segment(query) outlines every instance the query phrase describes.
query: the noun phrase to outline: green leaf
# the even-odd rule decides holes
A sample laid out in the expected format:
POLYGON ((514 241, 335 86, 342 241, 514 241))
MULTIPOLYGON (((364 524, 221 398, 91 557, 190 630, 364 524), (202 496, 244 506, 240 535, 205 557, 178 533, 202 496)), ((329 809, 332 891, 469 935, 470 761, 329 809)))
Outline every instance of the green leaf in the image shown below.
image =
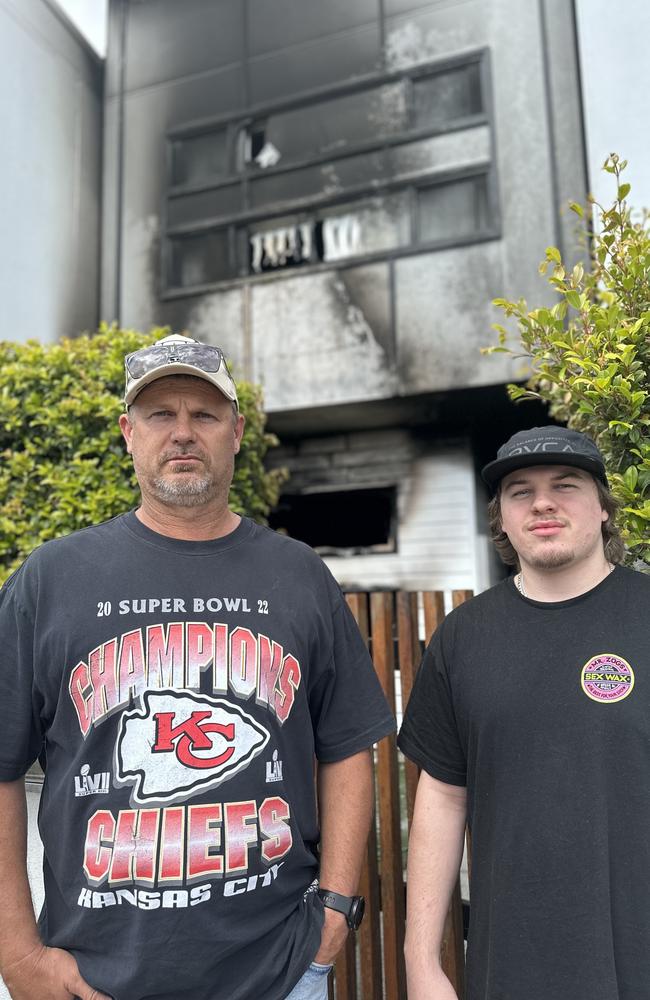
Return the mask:
POLYGON ((629 193, 631 189, 631 185, 629 183, 625 183, 620 185, 618 189, 617 196, 618 200, 621 201, 626 198, 629 193))
POLYGON ((545 254, 547 260, 552 261, 558 264, 561 264, 561 255, 559 249, 555 247, 551 246, 546 248, 545 254))
POLYGON ((634 491, 637 485, 638 479, 638 469, 634 466, 629 466, 623 474, 623 480, 630 491, 634 491))

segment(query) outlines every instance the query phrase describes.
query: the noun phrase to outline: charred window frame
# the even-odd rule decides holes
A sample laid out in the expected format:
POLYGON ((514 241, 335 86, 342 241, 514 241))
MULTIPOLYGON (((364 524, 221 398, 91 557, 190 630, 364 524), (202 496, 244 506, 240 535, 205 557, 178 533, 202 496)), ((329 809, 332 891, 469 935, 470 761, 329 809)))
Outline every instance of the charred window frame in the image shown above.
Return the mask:
POLYGON ((296 493, 283 494, 269 519, 269 526, 307 544, 322 556, 380 555, 398 552, 397 525, 397 485, 390 484, 380 486, 315 488, 296 493))
POLYGON ((329 268, 337 258, 360 263, 499 238, 500 227, 492 121, 489 52, 483 50, 304 94, 299 98, 252 109, 250 113, 176 129, 168 135, 168 188, 163 211, 162 270, 164 299, 263 278, 270 271, 276 277, 296 267, 329 268), (319 108, 347 101, 348 121, 354 122, 355 104, 387 94, 403 93, 402 121, 372 137, 342 137, 340 144, 303 156, 277 159, 269 123, 296 115, 316 115, 319 108), (327 254, 328 219, 352 216, 380 197, 404 200, 392 245, 355 244, 354 230, 344 233, 345 255, 327 254), (397 176, 390 166, 427 141, 456 132, 483 127, 488 131, 489 152, 470 163, 442 171, 432 163, 397 176), (454 232, 449 220, 439 231, 420 217, 422 206, 434 206, 436 187, 443 198, 447 190, 463 208, 465 222, 454 232), (321 175, 327 170, 343 174, 343 181, 324 186, 321 175), (437 111, 426 103, 438 86, 445 97, 437 111), (278 195, 289 186, 290 197, 278 195))

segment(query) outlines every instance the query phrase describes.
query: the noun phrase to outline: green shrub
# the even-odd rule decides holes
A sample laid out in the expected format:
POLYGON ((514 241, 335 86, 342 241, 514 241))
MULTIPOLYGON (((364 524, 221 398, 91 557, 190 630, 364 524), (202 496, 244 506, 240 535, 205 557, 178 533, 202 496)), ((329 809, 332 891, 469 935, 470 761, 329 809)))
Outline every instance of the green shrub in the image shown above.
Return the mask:
MULTIPOLYGON (((0 582, 40 543, 119 514, 138 504, 139 494, 130 457, 126 453, 117 422, 122 409, 124 355, 171 332, 160 328, 145 334, 103 325, 97 334, 50 344, 0 342, 0 582)), ((264 471, 263 456, 276 440, 266 432, 259 388, 248 383, 238 382, 239 405, 247 420, 244 441, 237 460, 230 499, 233 510, 263 522, 277 498, 283 473, 264 471)))
MULTIPOLYGON (((616 179, 616 197, 612 206, 606 209, 591 200, 588 211, 595 210, 595 230, 591 240, 591 264, 586 270, 580 262, 571 268, 565 264, 557 248, 549 247, 540 269, 559 298, 553 307, 529 310, 525 301, 494 300, 496 305, 517 322, 520 346, 508 347, 508 330, 496 323, 500 346, 487 348, 487 353, 498 351, 520 356, 522 346, 533 373, 526 386, 509 385, 511 399, 539 398, 549 403, 552 417, 594 437, 603 453, 612 490, 624 506, 619 520, 628 549, 628 562, 650 572, 650 222, 646 211, 636 218, 627 201, 630 185, 620 180, 627 163, 612 153, 602 168, 616 179)), ((581 219, 587 214, 581 205, 570 206, 581 219)))

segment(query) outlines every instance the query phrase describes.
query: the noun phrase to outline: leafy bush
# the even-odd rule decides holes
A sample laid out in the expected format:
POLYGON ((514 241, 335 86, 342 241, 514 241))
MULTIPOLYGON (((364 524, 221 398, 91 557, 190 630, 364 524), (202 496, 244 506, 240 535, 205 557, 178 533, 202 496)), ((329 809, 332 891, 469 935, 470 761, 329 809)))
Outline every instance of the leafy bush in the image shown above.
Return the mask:
MULTIPOLYGON (((643 560, 642 568, 650 572, 650 225, 647 211, 636 218, 627 201, 631 186, 620 179, 627 164, 613 153, 602 168, 615 179, 617 191, 613 205, 607 209, 590 199, 590 206, 596 214, 589 269, 578 263, 572 268, 565 265, 557 248, 549 247, 540 269, 560 299, 552 307, 529 310, 525 301, 495 300, 495 304, 516 321, 520 340, 533 372, 526 386, 508 386, 512 399, 535 398, 549 402, 551 416, 595 438, 604 456, 612 489, 624 506, 620 520, 631 563, 643 560)), ((521 350, 507 346, 508 331, 496 323, 500 343, 486 352, 503 351, 515 356, 521 350)), ((575 203, 570 207, 581 218, 585 218, 585 208, 575 203)))
MULTIPOLYGON (((130 458, 126 453, 117 422, 122 408, 124 355, 168 334, 169 330, 159 328, 145 334, 103 325, 98 333, 52 344, 0 342, 0 580, 4 579, 35 547, 45 541, 114 516, 138 504, 139 493, 130 458)), ((283 473, 264 471, 263 460, 268 447, 277 442, 266 432, 259 388, 246 382, 237 383, 241 410, 247 418, 242 449, 237 459, 230 499, 233 510, 263 522, 277 497, 283 473)))

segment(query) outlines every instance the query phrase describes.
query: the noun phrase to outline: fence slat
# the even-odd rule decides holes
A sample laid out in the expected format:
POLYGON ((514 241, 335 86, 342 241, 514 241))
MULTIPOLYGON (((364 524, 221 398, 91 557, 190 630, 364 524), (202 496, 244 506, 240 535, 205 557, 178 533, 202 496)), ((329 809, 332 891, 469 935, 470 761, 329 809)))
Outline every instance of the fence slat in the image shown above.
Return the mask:
MULTIPOLYGON (((400 807, 396 739, 392 734, 378 743, 378 772, 377 777, 379 794, 381 897, 383 932, 383 965, 386 997, 405 997, 405 971, 403 951, 405 914, 403 873, 401 857, 400 807)), ((370 594, 370 620, 373 661, 391 710, 395 711, 393 624, 393 594, 379 592, 370 594)))
POLYGON ((452 593, 452 604, 455 609, 457 607, 466 601, 473 597, 473 591, 469 590, 453 590, 452 593))
MULTIPOLYGON (((418 607, 417 607, 417 593, 398 592, 396 596, 398 635, 398 657, 403 711, 410 697, 417 669, 421 658, 421 652, 417 628, 418 607)), ((405 759, 404 765, 405 771, 408 831, 411 826, 419 773, 419 769, 413 761, 405 759)))
POLYGON ((355 942, 353 936, 350 932, 343 948, 337 958, 335 965, 336 1000, 357 1000, 356 969, 355 942))
POLYGON ((425 592, 423 595, 423 600, 425 631, 425 645, 428 644, 433 633, 441 623, 445 615, 444 604, 444 594, 438 590, 434 592, 425 592))
MULTIPOLYGON (((401 853, 401 807, 399 787, 398 755, 395 737, 390 737, 379 742, 376 753, 375 778, 378 805, 360 881, 359 891, 366 899, 366 916, 356 937, 351 935, 336 963, 335 972, 329 984, 328 1000, 406 1000, 406 981, 403 954, 405 915, 404 877, 401 853)), ((370 649, 376 671, 391 709, 395 712, 395 691, 394 670, 396 663, 399 670, 403 707, 408 702, 423 649, 419 631, 418 597, 416 593, 346 593, 346 600, 370 649)), ((464 992, 464 949, 460 884, 455 886, 446 921, 441 956, 443 968, 460 997, 464 992)), ((425 592, 422 596, 426 642, 445 617, 445 605, 443 592, 425 592)), ((410 828, 418 771, 407 759, 405 766, 407 820, 410 828)), ((471 590, 452 591, 452 606, 456 607, 472 596, 471 590)), ((471 843, 468 835, 468 859, 471 864, 471 843)))
MULTIPOLYGON (((377 838, 378 815, 375 814, 369 835, 366 856, 361 875, 359 893, 365 898, 366 904, 365 916, 357 935, 357 939, 360 958, 361 1000, 382 1000, 381 923, 377 838)), ((369 646, 369 625, 368 594, 352 593, 346 595, 347 602, 356 620, 365 643, 369 646)))
MULTIPOLYGON (((460 878, 455 885, 445 923, 441 952, 441 963, 443 970, 450 980, 458 995, 462 997, 464 990, 464 945, 460 878)), ((443 592, 426 592, 423 597, 426 642, 428 643, 432 634, 441 623, 445 615, 443 592)), ((472 591, 452 591, 452 603, 455 608, 472 594, 472 591)))
POLYGON ((459 879, 455 886, 446 919, 441 952, 441 967, 450 980, 460 998, 464 995, 464 946, 462 908, 460 885, 459 879))

